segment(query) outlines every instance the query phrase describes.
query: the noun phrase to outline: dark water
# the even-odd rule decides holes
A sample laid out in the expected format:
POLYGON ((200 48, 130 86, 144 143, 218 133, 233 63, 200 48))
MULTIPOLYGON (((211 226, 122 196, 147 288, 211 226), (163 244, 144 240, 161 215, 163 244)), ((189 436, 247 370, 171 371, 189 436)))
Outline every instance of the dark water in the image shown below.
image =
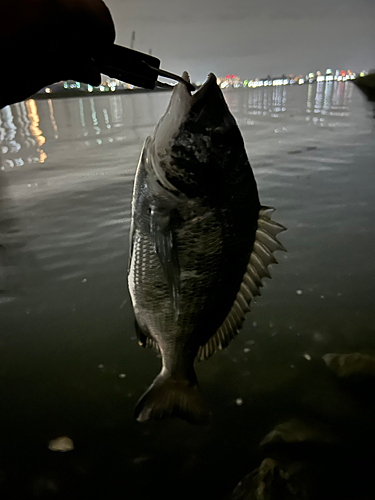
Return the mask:
POLYGON ((279 261, 237 339, 225 351, 196 366, 201 389, 213 415, 207 427, 195 427, 178 420, 143 424, 133 421, 134 403, 159 371, 160 361, 154 352, 138 348, 126 283, 131 186, 142 143, 165 109, 169 94, 159 93, 25 102, 0 111, 1 170, 0 178, 0 498, 162 498, 226 499, 242 476, 258 466, 264 455, 258 444, 278 424, 295 417, 312 423, 317 429, 326 424, 345 446, 361 445, 358 459, 370 463, 375 437, 372 429, 373 391, 368 393, 368 404, 343 391, 321 358, 326 352, 375 352, 374 275, 375 201, 375 124, 370 107, 350 82, 227 92, 226 99, 239 124, 258 184, 262 203, 278 208, 273 218, 289 229, 279 237, 289 252, 277 254, 279 261), (74 441, 75 451, 60 453, 48 450, 49 440, 66 435, 74 441))

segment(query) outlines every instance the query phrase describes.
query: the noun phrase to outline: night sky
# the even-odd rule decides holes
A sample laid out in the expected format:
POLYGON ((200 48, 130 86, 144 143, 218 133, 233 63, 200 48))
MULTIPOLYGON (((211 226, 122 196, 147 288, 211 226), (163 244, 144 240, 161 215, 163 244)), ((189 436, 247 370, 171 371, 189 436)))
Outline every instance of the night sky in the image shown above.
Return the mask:
POLYGON ((112 14, 117 30, 116 43, 129 46, 132 30, 136 32, 135 49, 147 52, 152 47, 153 54, 161 59, 163 68, 178 73, 187 70, 194 81, 203 80, 211 70, 219 76, 232 72, 243 78, 253 78, 293 73, 298 74, 330 68, 358 71, 375 67, 375 0, 169 0, 105 0, 112 14))

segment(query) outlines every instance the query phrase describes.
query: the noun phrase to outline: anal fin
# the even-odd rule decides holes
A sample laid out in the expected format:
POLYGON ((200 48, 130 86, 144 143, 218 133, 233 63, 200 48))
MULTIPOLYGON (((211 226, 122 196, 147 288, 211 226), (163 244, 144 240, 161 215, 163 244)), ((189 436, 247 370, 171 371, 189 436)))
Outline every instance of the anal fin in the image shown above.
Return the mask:
POLYGON ((141 328, 141 327, 137 321, 136 319, 135 321, 135 328, 138 340, 138 344, 141 346, 145 348, 153 348, 158 351, 159 351, 159 346, 157 342, 151 337, 149 333, 145 328, 141 328))

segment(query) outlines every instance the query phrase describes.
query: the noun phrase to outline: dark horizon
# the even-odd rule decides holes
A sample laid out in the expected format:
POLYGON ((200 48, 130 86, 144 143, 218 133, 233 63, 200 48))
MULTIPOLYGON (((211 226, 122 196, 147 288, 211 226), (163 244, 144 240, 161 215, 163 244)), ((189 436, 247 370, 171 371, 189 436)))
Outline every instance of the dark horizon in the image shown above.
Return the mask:
POLYGON ((375 65, 374 55, 375 39, 373 27, 375 16, 375 2, 371 0, 318 0, 311 2, 304 0, 281 0, 256 1, 235 0, 229 3, 223 0, 210 0, 204 3, 197 0, 182 1, 162 0, 141 0, 125 5, 121 0, 107 0, 117 29, 116 43, 129 46, 131 42, 132 32, 136 32, 134 48, 147 53, 151 48, 154 56, 161 58, 163 68, 179 73, 187 69, 194 81, 204 80, 210 71, 220 76, 233 73, 244 78, 280 74, 303 74, 319 70, 323 72, 334 65, 334 69, 359 71, 372 69, 375 65))

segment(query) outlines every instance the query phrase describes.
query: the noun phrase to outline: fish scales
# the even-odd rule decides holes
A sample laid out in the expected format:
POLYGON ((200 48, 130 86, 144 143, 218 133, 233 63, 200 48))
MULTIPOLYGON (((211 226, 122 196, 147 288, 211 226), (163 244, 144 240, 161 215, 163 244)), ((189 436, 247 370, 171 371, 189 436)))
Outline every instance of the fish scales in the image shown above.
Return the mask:
POLYGON ((284 228, 272 221, 260 205, 256 183, 244 147, 242 136, 216 82, 216 77, 211 74, 202 89, 192 96, 184 85, 178 84, 174 90, 167 111, 158 124, 152 137, 146 139, 136 173, 132 200, 131 244, 128 283, 141 343, 145 346, 154 345, 161 351, 162 370, 138 403, 135 411, 138 421, 176 416, 195 422, 205 420, 206 414, 197 385, 197 381, 193 365, 197 356, 202 359, 225 347, 236 334, 242 323, 252 296, 262 284, 254 269, 253 276, 248 265, 251 258, 266 274, 268 262, 273 262, 272 252, 282 248, 275 236, 258 232, 263 242, 256 241, 258 220, 274 229, 275 235, 284 228), (256 288, 252 292, 245 286, 246 278, 256 288), (248 290, 245 297, 240 290, 248 290))

